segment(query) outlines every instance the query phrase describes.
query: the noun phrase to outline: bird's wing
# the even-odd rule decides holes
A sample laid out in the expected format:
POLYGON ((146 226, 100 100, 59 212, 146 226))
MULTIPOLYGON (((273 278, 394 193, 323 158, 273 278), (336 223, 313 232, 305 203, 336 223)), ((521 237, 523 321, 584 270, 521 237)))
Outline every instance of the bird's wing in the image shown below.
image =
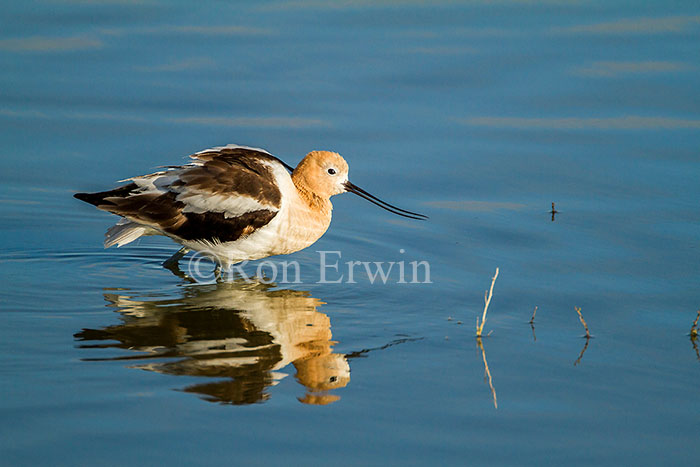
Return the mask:
POLYGON ((255 156, 260 158, 274 161, 282 165, 288 172, 293 172, 294 168, 290 166, 283 161, 274 156, 264 149, 248 147, 234 144, 230 144, 226 146, 216 147, 204 150, 191 155, 190 158, 197 160, 208 160, 214 158, 222 158, 235 157, 239 155, 255 156))
POLYGON ((137 223, 152 227, 166 234, 185 240, 196 240, 212 242, 228 242, 247 236, 269 223, 279 211, 283 196, 278 186, 276 177, 287 176, 288 166, 265 151, 245 147, 229 145, 199 152, 190 156, 194 161, 187 165, 170 167, 162 171, 126 180, 132 183, 111 191, 92 195, 94 200, 84 199, 102 209, 120 215, 137 223))

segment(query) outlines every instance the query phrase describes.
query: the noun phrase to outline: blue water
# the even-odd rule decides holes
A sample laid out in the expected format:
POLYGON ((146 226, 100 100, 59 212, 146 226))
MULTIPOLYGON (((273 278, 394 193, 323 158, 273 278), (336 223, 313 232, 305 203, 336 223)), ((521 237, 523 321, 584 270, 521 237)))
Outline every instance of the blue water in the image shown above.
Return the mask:
POLYGON ((700 343, 688 337, 700 303, 700 65, 700 6, 695 2, 569 1, 430 2, 267 2, 47 1, 5 2, 0 23, 0 238, 4 246, 0 256, 0 448, 6 465, 243 464, 573 464, 676 465, 697 463, 700 407, 700 343), (184 161, 189 153, 228 142, 263 147, 293 165, 314 148, 338 151, 349 161, 351 181, 392 203, 431 216, 425 223, 395 217, 350 194, 335 197, 332 228, 314 247, 281 259, 300 263, 300 283, 196 284, 159 266, 178 247, 165 238, 145 238, 120 249, 102 249, 102 234, 116 219, 72 198, 73 192, 105 190, 125 178, 184 161), (395 272, 384 285, 357 269, 355 283, 320 283, 320 251, 340 251, 338 279, 346 261, 430 263, 430 283, 400 283, 395 272), (481 343, 474 338, 474 324, 497 266, 499 271, 481 343), (594 337, 588 341, 573 307, 579 307, 594 337), (527 323, 537 305, 534 327, 527 323))

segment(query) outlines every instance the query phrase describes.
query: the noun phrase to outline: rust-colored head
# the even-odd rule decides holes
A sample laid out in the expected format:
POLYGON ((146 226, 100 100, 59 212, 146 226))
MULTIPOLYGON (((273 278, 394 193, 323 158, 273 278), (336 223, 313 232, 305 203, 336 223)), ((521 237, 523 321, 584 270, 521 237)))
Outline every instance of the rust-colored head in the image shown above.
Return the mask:
POLYGON ((339 154, 328 151, 312 151, 304 157, 292 174, 292 178, 296 186, 301 189, 309 191, 323 199, 327 199, 334 195, 342 193, 346 191, 345 184, 348 180, 348 164, 339 154))
POLYGON ((328 151, 312 151, 302 160, 293 172, 292 179, 297 188, 309 204, 327 212, 332 208, 328 198, 334 195, 346 192, 351 192, 388 211, 400 216, 420 220, 428 219, 425 215, 405 210, 385 202, 348 181, 348 164, 339 154, 328 151))

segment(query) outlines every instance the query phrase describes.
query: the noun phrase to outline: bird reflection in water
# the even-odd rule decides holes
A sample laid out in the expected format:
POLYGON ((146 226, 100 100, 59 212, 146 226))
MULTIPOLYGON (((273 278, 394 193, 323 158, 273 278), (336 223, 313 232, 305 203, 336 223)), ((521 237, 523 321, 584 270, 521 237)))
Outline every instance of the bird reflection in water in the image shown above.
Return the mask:
POLYGON ((99 329, 84 329, 74 335, 85 349, 128 349, 136 354, 102 358, 84 358, 91 361, 102 360, 139 362, 132 367, 165 374, 207 377, 215 380, 187 386, 184 391, 198 394, 207 401, 236 405, 262 402, 269 398, 268 388, 276 384, 287 375, 282 371, 291 363, 295 369, 297 381, 305 387, 305 395, 298 398, 302 403, 323 405, 334 402, 341 397, 331 391, 347 386, 350 380, 350 368, 345 355, 333 352, 330 318, 317 310, 323 303, 306 292, 291 290, 272 290, 273 286, 260 283, 249 284, 241 280, 207 285, 183 286, 183 296, 161 300, 132 296, 127 291, 103 294, 109 306, 119 313, 120 323, 99 329))

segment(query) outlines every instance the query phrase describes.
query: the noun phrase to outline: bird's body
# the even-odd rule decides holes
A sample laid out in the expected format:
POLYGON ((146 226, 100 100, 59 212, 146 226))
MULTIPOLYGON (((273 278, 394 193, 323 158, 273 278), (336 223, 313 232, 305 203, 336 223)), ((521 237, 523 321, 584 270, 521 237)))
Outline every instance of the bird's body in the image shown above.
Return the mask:
POLYGON ((184 246, 180 253, 193 250, 205 253, 226 267, 239 262, 299 251, 313 244, 324 234, 330 225, 332 212, 331 196, 350 190, 397 214, 414 218, 425 217, 387 205, 348 182, 348 165, 339 154, 326 151, 312 151, 294 169, 264 150, 234 145, 209 149, 193 154, 191 163, 180 166, 170 166, 159 172, 124 180, 129 183, 113 190, 97 193, 77 193, 75 197, 123 218, 106 232, 105 247, 130 243, 143 235, 165 235, 184 246))

